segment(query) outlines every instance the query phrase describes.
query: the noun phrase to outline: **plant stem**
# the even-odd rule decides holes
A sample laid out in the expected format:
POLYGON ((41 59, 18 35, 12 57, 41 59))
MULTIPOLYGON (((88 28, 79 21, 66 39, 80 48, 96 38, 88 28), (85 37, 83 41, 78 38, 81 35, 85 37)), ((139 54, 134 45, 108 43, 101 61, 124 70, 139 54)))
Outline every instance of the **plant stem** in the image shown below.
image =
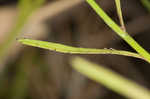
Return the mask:
POLYGON ((98 4, 93 0, 86 0, 88 3, 96 12, 104 21, 110 28, 114 31, 123 39, 134 49, 150 63, 150 54, 136 42, 127 32, 122 30, 108 15, 101 9, 103 8, 100 8, 98 4))
POLYGON ((120 22, 122 30, 125 31, 126 31, 125 25, 123 20, 123 16, 122 13, 120 0, 115 0, 117 12, 120 22))

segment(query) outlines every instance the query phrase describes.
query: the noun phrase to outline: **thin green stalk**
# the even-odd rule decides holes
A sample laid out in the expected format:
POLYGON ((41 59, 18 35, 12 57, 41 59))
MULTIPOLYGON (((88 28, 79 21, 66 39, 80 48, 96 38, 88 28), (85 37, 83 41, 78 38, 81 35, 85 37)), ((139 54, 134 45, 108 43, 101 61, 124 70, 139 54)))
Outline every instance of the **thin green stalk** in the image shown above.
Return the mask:
POLYGON ((38 40, 26 39, 19 39, 18 41, 23 44, 36 47, 42 48, 50 50, 59 52, 64 53, 79 54, 110 54, 121 55, 133 57, 143 59, 144 61, 144 58, 139 55, 135 53, 126 51, 111 49, 99 49, 85 48, 81 48, 69 46, 57 43, 47 42, 38 40))
POLYGON ((114 72, 109 69, 90 62, 86 60, 79 57, 76 57, 72 59, 71 63, 74 69, 81 73, 82 74, 83 74, 89 78, 97 82, 114 91, 121 95, 122 95, 129 99, 150 99, 150 91, 147 89, 141 86, 130 80, 129 80, 114 72))
POLYGON ((100 8, 98 4, 93 0, 86 0, 87 2, 96 12, 104 21, 110 28, 114 31, 123 39, 134 49, 142 56, 150 63, 150 54, 136 42, 127 32, 122 30, 108 15, 101 9, 103 8, 100 8))
POLYGON ((120 21, 121 27, 125 32, 126 30, 125 25, 123 20, 123 16, 122 13, 120 0, 115 0, 117 11, 118 16, 120 21))

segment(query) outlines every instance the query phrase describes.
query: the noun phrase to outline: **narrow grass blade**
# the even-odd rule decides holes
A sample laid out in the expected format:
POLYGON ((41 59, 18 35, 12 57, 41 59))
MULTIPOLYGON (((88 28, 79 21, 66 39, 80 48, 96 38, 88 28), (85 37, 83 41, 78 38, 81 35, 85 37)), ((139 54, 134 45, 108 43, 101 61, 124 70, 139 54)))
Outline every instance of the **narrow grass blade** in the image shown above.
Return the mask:
POLYGON ((85 48, 81 48, 69 46, 57 43, 48 42, 44 41, 37 40, 27 39, 19 39, 18 41, 23 44, 36 47, 42 48, 50 50, 59 52, 64 53, 79 54, 113 54, 120 55, 129 56, 137 58, 144 59, 144 58, 139 55, 138 54, 126 51, 111 49, 99 49, 85 48))
POLYGON ((90 62, 86 60, 79 57, 77 57, 72 59, 71 63, 74 69, 81 73, 82 74, 95 81, 116 92, 121 95, 125 96, 126 98, 133 99, 150 99, 150 91, 137 84, 136 83, 129 80, 114 72, 106 68, 90 62))

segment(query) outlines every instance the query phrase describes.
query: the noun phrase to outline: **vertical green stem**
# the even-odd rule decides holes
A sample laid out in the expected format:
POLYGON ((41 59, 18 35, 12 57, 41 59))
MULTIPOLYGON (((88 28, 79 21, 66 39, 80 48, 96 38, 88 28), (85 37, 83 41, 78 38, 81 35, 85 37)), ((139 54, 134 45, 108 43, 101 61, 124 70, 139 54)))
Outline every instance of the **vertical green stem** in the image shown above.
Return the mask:
POLYGON ((121 26, 124 31, 126 31, 125 25, 123 19, 123 17, 121 9, 121 5, 120 0, 115 0, 117 11, 118 16, 120 21, 121 26))
POLYGON ((93 0, 86 0, 88 3, 96 12, 104 21, 110 28, 114 31, 123 39, 134 49, 143 57, 149 62, 150 62, 150 54, 136 42, 127 32, 122 30, 108 15, 101 9, 103 8, 100 8, 98 4, 93 0))

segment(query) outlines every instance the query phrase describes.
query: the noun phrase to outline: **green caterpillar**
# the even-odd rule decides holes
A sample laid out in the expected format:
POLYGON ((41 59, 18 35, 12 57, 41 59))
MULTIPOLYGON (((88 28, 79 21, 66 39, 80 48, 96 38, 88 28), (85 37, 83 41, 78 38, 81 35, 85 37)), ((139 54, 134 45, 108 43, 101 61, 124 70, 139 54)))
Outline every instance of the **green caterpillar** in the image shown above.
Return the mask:
POLYGON ((133 57, 143 59, 143 60, 145 59, 138 54, 131 52, 119 50, 111 49, 102 49, 86 48, 81 48, 69 46, 57 43, 43 41, 37 40, 27 39, 23 38, 25 39, 18 39, 19 42, 26 45, 37 47, 50 50, 62 53, 78 54, 110 54, 121 55, 133 57))

